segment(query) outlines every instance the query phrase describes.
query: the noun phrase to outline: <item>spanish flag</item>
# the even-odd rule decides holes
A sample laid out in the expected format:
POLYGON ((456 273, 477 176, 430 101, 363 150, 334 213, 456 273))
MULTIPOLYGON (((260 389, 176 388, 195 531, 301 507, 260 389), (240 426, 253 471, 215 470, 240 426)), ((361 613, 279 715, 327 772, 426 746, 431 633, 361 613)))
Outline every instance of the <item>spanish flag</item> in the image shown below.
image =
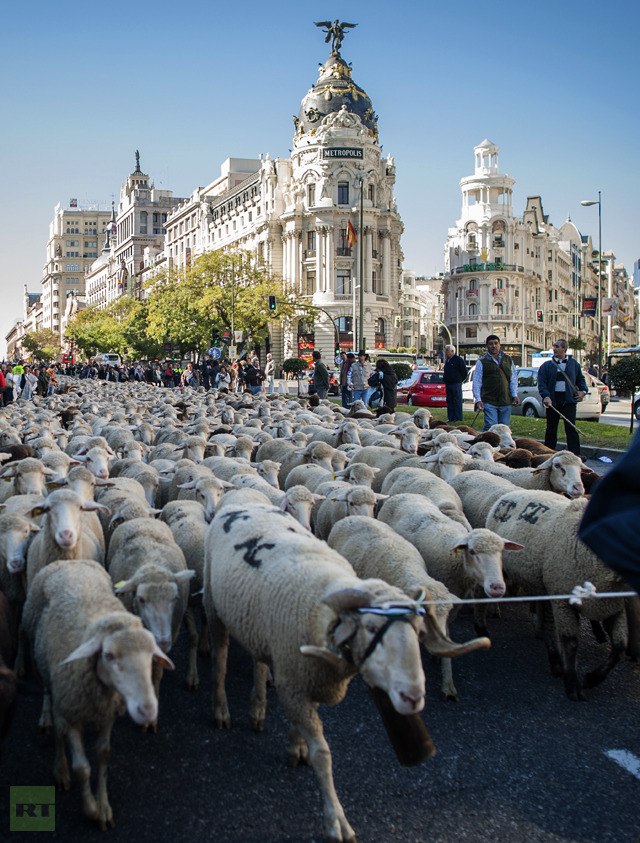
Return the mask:
POLYGON ((352 221, 348 221, 347 234, 348 242, 351 249, 357 241, 357 237, 356 232, 351 222, 352 221))

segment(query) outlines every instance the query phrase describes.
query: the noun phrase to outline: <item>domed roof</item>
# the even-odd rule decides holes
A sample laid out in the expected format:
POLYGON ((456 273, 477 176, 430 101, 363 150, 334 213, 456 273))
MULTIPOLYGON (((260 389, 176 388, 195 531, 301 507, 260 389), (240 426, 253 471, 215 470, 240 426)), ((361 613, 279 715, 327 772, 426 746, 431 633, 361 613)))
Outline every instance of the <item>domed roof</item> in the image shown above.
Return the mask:
POLYGON ((302 134, 316 130, 326 116, 344 110, 359 117, 363 125, 377 138, 377 116, 374 112, 371 101, 364 90, 351 79, 351 67, 338 55, 331 55, 324 65, 320 67, 318 80, 303 99, 298 117, 294 117, 297 133, 302 134))

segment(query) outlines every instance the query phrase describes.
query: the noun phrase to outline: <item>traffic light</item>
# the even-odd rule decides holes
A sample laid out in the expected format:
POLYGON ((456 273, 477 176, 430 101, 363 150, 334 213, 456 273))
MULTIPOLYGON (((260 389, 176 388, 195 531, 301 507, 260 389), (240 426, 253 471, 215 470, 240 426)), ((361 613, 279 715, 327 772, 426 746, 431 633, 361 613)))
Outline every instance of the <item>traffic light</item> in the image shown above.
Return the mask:
POLYGON ((212 345, 217 345, 219 341, 219 329, 213 327, 212 332, 212 345))
POLYGON ((544 314, 542 310, 538 310, 536 311, 537 321, 539 322, 543 322, 544 320, 544 314))
POLYGON ((277 308, 277 303, 276 296, 274 295, 269 295, 268 298, 268 307, 269 311, 275 311, 277 308))

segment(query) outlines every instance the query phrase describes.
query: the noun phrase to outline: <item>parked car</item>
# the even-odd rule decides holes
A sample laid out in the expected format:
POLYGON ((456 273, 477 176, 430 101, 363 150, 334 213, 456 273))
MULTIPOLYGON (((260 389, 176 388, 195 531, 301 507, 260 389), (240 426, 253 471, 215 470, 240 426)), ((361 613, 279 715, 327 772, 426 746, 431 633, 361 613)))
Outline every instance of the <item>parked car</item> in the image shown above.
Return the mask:
POLYGON ((589 387, 597 389, 600 399, 602 412, 604 413, 606 408, 610 402, 611 395, 609 387, 601 380, 585 371, 585 378, 589 387))
MULTIPOLYGON (((340 394, 339 380, 340 376, 339 370, 335 369, 329 369, 329 385, 328 394, 336 396, 340 394)), ((313 370, 311 370, 308 379, 309 385, 313 385, 313 370)))
MULTIPOLYGON (((546 417, 546 409, 543 404, 537 387, 538 377, 538 368, 523 368, 517 369, 518 385, 517 393, 520 400, 520 406, 512 408, 512 414, 533 417, 546 417)), ((589 382, 591 376, 585 373, 585 377, 590 390, 584 398, 577 406, 576 419, 598 421, 601 414, 601 402, 597 388, 589 382)))
POLYGON ((414 373, 417 376, 412 384, 407 388, 407 404, 415 406, 424 406, 429 407, 442 406, 446 406, 446 388, 444 382, 444 375, 442 371, 432 371, 421 371, 414 373))

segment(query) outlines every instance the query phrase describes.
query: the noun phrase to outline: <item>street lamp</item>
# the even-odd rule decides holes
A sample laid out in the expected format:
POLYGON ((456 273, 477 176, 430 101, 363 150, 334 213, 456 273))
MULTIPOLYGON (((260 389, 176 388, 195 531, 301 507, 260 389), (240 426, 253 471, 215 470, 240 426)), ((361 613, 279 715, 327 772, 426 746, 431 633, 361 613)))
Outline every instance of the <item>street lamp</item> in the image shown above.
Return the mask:
POLYGON ((598 200, 585 200, 581 201, 581 205, 586 206, 598 205, 598 213, 599 251, 598 286, 598 368, 599 378, 602 379, 602 347, 603 343, 602 328, 602 248, 601 225, 601 191, 598 191, 598 200))

